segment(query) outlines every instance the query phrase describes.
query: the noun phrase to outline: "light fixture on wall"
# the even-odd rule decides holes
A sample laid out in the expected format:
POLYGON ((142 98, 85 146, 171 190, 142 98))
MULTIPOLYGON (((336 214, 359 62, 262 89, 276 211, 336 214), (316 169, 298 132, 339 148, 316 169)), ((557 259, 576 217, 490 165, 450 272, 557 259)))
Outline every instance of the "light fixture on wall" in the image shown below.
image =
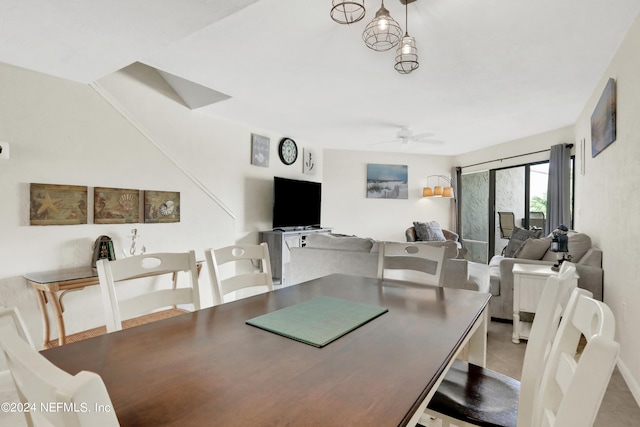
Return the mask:
POLYGON ((375 17, 366 27, 363 33, 362 37, 366 45, 370 48, 376 51, 386 51, 398 45, 402 36, 402 30, 397 22, 390 16, 389 12, 384 6, 384 1, 382 0, 381 7, 376 13, 375 17))
POLYGON ((402 74, 408 74, 419 67, 416 43, 414 38, 409 36, 408 31, 408 3, 405 1, 405 34, 396 52, 396 58, 395 69, 402 74))
POLYGON ((427 177, 427 184, 428 186, 423 188, 423 197, 432 197, 451 198, 455 197, 451 181, 449 177, 442 175, 431 175, 427 177), (431 178, 437 179, 437 185, 432 187, 428 185, 431 178), (449 185, 445 186, 440 185, 442 179, 449 185))
POLYGON ((332 0, 332 7, 330 14, 331 18, 336 22, 342 24, 351 24, 359 21, 364 18, 366 11, 364 5, 364 0, 354 0, 348 1, 336 0, 332 0))

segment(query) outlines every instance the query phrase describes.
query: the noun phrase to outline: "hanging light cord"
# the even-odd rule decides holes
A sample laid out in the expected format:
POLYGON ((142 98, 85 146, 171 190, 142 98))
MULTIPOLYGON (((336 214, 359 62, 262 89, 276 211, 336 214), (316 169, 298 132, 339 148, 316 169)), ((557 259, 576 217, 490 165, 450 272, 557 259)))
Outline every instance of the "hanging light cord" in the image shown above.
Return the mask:
POLYGON ((408 1, 405 1, 405 36, 408 36, 408 1))

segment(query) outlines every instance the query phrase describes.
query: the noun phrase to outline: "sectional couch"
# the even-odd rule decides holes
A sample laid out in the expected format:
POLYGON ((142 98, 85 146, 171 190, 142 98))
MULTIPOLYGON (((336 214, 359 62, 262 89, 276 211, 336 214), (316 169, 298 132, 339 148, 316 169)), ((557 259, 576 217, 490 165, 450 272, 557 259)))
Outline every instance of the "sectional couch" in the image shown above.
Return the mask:
MULTIPOLYGON (((490 289, 492 296, 490 303, 490 313, 492 318, 513 320, 513 291, 514 277, 512 271, 514 264, 532 264, 553 265, 557 259, 557 254, 549 250, 551 237, 541 237, 537 234, 529 231, 516 228, 513 233, 505 252, 505 256, 495 256, 489 261, 490 289)), ((568 241, 569 253, 579 275, 578 286, 592 292, 595 299, 603 300, 603 284, 602 251, 593 245, 589 236, 583 233, 570 231, 568 241)))
MULTIPOLYGON (((290 248, 290 264, 288 274, 288 283, 294 284, 335 273, 341 273, 376 278, 379 253, 379 242, 369 238, 320 233, 307 236, 304 247, 290 248)), ((488 277, 474 275, 473 270, 470 275, 469 261, 459 258, 456 242, 450 241, 420 242, 418 244, 427 244, 446 247, 446 259, 443 265, 444 286, 489 292, 489 282, 488 277)))

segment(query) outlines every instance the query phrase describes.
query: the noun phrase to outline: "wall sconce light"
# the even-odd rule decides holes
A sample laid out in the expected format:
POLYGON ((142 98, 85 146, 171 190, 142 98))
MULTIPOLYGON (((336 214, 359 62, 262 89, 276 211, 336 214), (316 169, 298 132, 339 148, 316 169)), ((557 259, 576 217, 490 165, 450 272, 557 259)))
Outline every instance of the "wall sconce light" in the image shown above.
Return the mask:
POLYGON ((431 175, 427 177, 427 184, 429 185, 430 178, 437 178, 437 185, 433 187, 429 186, 423 188, 423 197, 434 197, 451 198, 455 198, 454 192, 450 178, 442 175, 431 175), (440 180, 444 180, 448 185, 443 187, 440 182, 440 180))

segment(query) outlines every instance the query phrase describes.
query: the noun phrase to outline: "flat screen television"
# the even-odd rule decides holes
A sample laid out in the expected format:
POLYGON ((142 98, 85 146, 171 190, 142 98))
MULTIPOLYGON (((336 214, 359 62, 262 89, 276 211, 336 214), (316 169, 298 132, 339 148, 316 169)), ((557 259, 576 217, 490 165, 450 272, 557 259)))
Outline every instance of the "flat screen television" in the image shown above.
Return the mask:
POLYGON ((311 228, 320 227, 321 211, 321 183, 308 181, 289 179, 274 176, 273 229, 287 229, 311 228))

